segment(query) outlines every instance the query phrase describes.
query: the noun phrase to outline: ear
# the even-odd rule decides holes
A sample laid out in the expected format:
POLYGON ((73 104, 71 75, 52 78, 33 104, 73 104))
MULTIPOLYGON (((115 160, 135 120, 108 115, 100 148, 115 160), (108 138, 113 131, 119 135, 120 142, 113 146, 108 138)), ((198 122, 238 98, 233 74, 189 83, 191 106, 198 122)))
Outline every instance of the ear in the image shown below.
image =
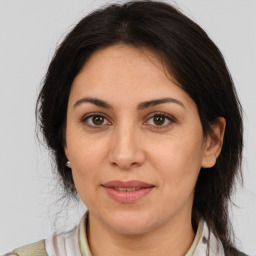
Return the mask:
POLYGON ((204 152, 201 164, 202 169, 203 168, 210 168, 214 166, 222 148, 224 135, 225 131, 226 122, 225 118, 221 117, 218 117, 216 121, 211 126, 211 131, 207 134, 205 144, 204 152))
POLYGON ((64 147, 64 152, 66 156, 66 157, 69 161, 69 152, 66 144, 64 147))

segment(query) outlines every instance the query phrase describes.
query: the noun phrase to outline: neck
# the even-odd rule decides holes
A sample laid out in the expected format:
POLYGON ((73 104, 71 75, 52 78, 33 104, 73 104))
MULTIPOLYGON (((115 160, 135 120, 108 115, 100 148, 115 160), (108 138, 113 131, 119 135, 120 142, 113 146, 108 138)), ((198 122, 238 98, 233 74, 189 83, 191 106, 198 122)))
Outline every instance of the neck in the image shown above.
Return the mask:
POLYGON ((181 256, 186 254, 192 243, 195 235, 192 227, 190 214, 185 220, 179 216, 178 220, 173 220, 169 223, 159 227, 151 231, 133 235, 129 234, 123 234, 115 231, 106 226, 98 219, 94 216, 89 215, 89 221, 87 229, 88 242, 93 256, 107 255, 134 255, 138 256, 145 255, 149 256, 158 255, 167 256, 172 255, 181 256))

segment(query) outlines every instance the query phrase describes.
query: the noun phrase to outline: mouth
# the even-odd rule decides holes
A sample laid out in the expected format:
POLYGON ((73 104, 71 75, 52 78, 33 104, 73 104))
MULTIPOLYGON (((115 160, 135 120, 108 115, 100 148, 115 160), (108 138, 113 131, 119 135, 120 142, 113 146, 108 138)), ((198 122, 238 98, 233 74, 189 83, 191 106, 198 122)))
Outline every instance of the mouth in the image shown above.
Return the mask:
POLYGON ((135 191, 140 189, 144 189, 141 187, 135 187, 131 188, 121 187, 110 187, 113 189, 117 191, 126 191, 124 192, 135 191))
POLYGON ((102 185, 106 192, 109 197, 119 203, 125 204, 130 203, 132 203, 146 196, 153 190, 155 186, 141 181, 134 180, 126 182, 116 180, 105 183, 105 184, 102 185))

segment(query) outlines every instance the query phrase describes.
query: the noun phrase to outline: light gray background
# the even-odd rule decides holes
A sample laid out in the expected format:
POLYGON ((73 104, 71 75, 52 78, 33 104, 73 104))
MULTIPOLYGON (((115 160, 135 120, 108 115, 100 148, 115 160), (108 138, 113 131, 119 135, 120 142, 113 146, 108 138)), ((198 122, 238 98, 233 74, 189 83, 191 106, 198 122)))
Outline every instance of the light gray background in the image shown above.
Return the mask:
MULTIPOLYGON (((63 37, 85 14, 107 2, 102 0, 22 0, 0 0, 0 173, 0 252, 5 252, 14 248, 49 236, 56 228, 72 226, 79 218, 84 209, 73 204, 69 208, 69 213, 65 210, 55 217, 53 215, 61 209, 61 203, 55 203, 61 194, 61 190, 56 190, 56 182, 51 174, 51 166, 47 151, 36 142, 34 110, 40 83, 57 45, 63 37)), ((255 98, 256 92, 256 0, 176 0, 177 5, 190 17, 201 25, 215 42, 223 53, 234 79, 245 113, 245 131, 244 174, 244 187, 239 187, 234 199, 239 208, 233 207, 232 213, 234 226, 240 248, 251 255, 256 255, 256 160, 256 120, 255 116, 256 108, 255 98)))

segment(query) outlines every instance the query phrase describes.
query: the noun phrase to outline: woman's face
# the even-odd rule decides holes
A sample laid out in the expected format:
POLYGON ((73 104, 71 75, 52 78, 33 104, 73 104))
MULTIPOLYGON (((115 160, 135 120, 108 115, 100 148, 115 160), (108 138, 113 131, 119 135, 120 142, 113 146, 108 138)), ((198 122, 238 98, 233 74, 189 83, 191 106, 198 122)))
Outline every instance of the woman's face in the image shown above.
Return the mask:
POLYGON ((204 138, 196 105, 189 95, 177 86, 167 74, 158 58, 149 50, 123 45, 116 45, 95 52, 89 59, 76 77, 72 85, 68 104, 65 154, 70 161, 74 181, 78 193, 82 200, 89 210, 91 216, 99 221, 104 226, 121 233, 132 234, 137 234, 185 220, 190 220, 194 189, 198 176, 201 167, 211 167, 215 162, 209 160, 209 137, 204 138))

